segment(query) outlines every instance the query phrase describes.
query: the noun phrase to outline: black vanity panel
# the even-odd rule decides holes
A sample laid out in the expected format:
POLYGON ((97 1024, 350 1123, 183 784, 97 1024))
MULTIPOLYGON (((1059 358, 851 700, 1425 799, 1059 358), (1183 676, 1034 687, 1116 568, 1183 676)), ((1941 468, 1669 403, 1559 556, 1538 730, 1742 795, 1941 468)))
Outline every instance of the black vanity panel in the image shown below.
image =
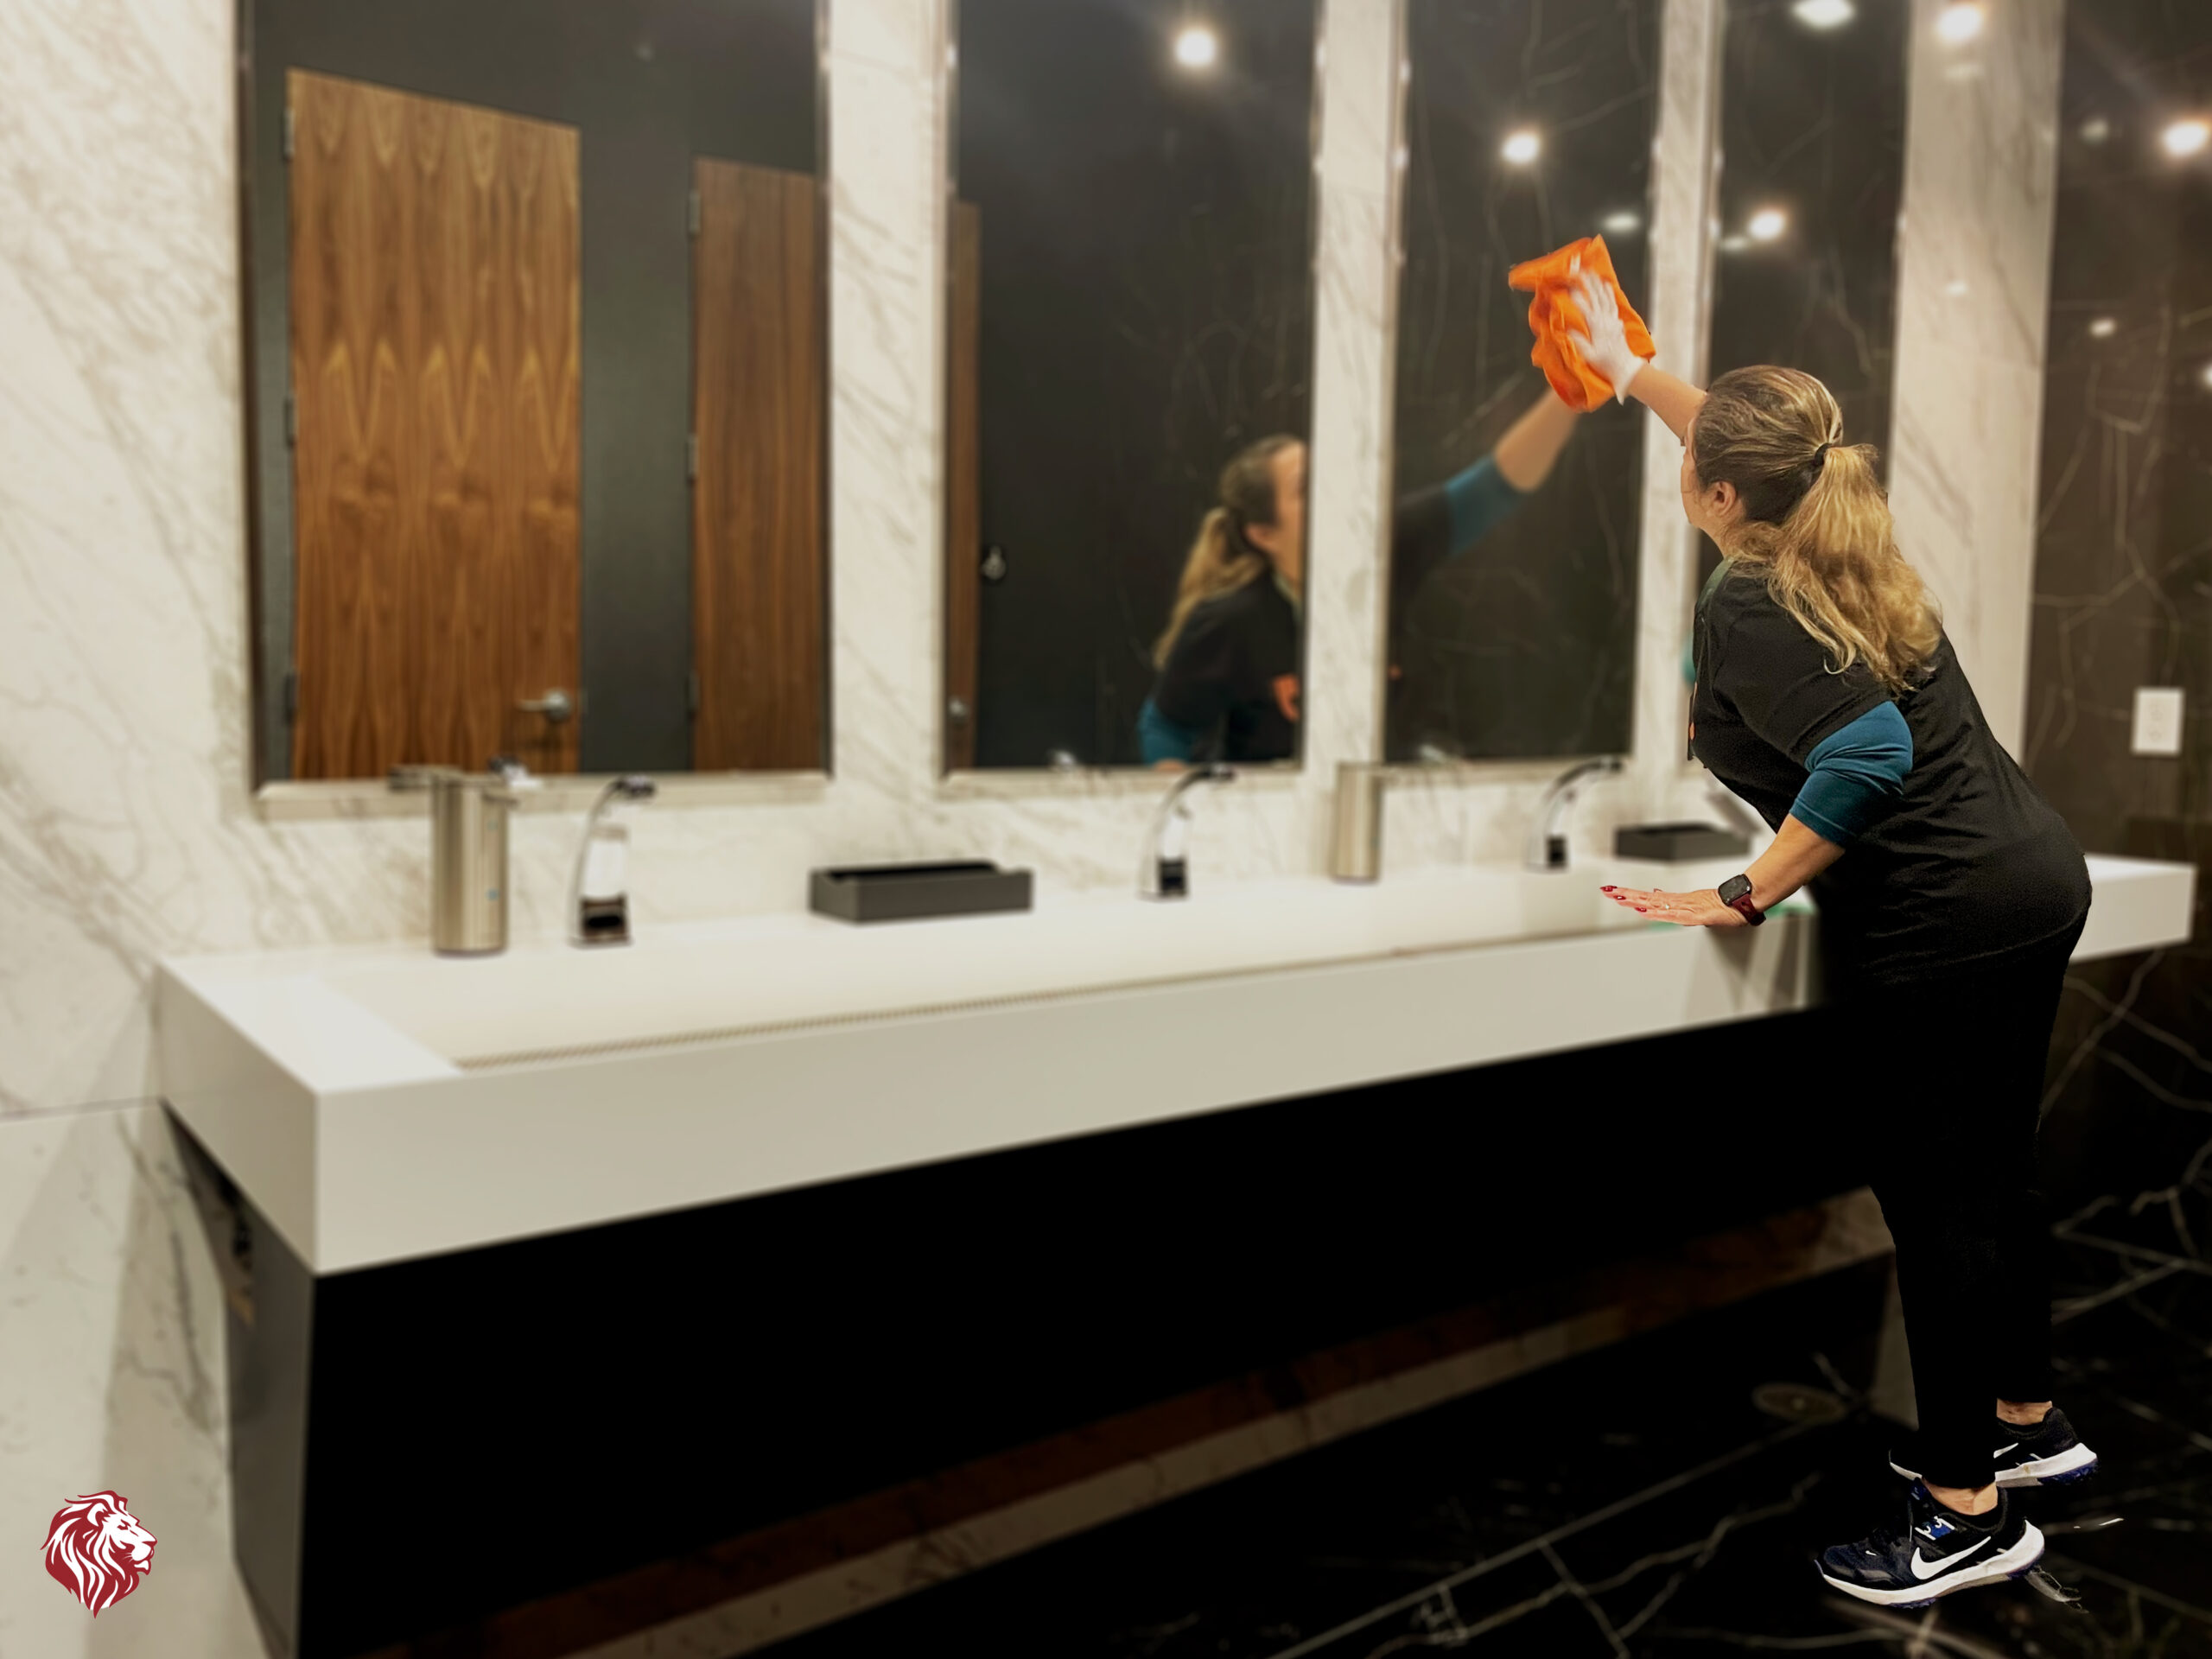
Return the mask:
POLYGON ((306 1659, 365 1653, 1426 1316, 1786 1210, 1859 1185, 1862 1173, 1834 1152, 1814 1082, 1826 1016, 1818 1013, 1190 1119, 313 1281, 264 1224, 253 1226, 254 1276, 272 1306, 256 1327, 234 1323, 232 1377, 241 1389, 238 1523, 241 1563, 270 1617, 292 1599, 306 1659), (468 1513, 468 1571, 435 1571, 437 1525, 468 1513), (308 1389, 302 1510, 282 1510, 302 1483, 296 1392, 308 1389), (296 1596, 283 1575, 291 1550, 301 1562, 296 1596))

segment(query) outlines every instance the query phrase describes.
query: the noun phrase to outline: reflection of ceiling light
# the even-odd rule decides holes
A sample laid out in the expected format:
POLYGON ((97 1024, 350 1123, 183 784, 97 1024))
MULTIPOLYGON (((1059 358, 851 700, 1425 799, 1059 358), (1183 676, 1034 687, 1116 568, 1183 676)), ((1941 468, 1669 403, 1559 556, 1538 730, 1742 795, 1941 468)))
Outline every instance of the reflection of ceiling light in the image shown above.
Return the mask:
POLYGON ((2106 141, 2111 134, 2111 124, 2107 119, 2100 115, 2085 120, 2079 130, 2082 140, 2092 144, 2099 144, 2106 141))
POLYGON ((1503 144, 1501 152, 1504 160, 1513 164, 1522 165, 1533 162, 1541 152, 1541 139, 1535 131, 1523 129, 1509 135, 1503 144))
POLYGON ((1801 22, 1810 27, 1822 29, 1834 29, 1851 21, 1855 15, 1855 9, 1849 0, 1796 0, 1791 9, 1794 16, 1801 22))
POLYGON ((2161 145, 2171 156, 2182 157, 2196 154, 2204 149, 2209 140, 2212 140, 2212 125, 2202 119, 2190 118, 2174 122, 2166 127, 2161 136, 2161 145))
POLYGON ((1944 291, 1947 296, 1953 297, 1965 297, 1969 292, 1969 285, 1966 279, 1959 277, 1952 279, 1947 283, 1944 291))
POLYGON ((1178 33, 1174 43, 1174 55, 1179 63, 1188 68, 1210 68, 1217 60, 1219 46, 1217 36, 1212 29, 1205 26, 1194 24, 1185 27, 1178 33))
POLYGON ((1718 245, 1723 252, 1739 252, 1751 245, 1750 238, 1739 233, 1723 236, 1718 245))
POLYGON ((1753 213, 1746 226, 1746 232, 1751 239, 1761 242, 1770 242, 1780 238, 1787 228, 1788 221, 1786 214, 1778 208, 1769 207, 1753 213))
POLYGON ((2116 333, 2118 326, 2117 319, 2108 316, 2099 316, 2089 322, 2088 331, 2091 337, 2098 339, 2109 338, 2116 333))
POLYGON ((1640 230, 1642 222, 1638 215, 1631 211, 1618 211, 1607 215, 1600 221, 1600 228, 1606 232, 1617 235, 1631 234, 1640 230))
POLYGON ((1936 28, 1940 38, 1950 44, 1962 44, 1977 37, 1981 32, 1986 21, 1984 8, 1977 0, 1951 0, 1938 16, 1936 28))
POLYGON ((2200 372, 2200 378, 2203 384, 2209 387, 2212 387, 2212 363, 2207 363, 2200 372))

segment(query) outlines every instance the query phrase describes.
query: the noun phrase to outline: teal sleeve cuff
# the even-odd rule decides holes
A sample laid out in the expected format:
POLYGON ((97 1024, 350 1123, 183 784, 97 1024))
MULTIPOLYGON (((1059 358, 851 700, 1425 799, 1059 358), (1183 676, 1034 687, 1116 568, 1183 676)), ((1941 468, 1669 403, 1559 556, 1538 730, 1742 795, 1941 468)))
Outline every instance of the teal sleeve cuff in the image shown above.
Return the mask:
POLYGON ((1166 760, 1187 760, 1192 758, 1200 733, 1195 728, 1181 725, 1161 715, 1152 698, 1147 697, 1141 707, 1137 723, 1141 760, 1147 766, 1166 760))
POLYGON ((1838 846, 1847 846, 1881 817, 1901 793, 1914 761, 1910 729, 1894 702, 1884 702, 1821 741, 1807 756, 1808 778, 1791 808, 1791 815, 1838 846))
POLYGON ((1444 487, 1449 511, 1452 553, 1464 552, 1510 516, 1526 499, 1525 493, 1510 485, 1498 468, 1492 455, 1487 455, 1448 480, 1444 487))

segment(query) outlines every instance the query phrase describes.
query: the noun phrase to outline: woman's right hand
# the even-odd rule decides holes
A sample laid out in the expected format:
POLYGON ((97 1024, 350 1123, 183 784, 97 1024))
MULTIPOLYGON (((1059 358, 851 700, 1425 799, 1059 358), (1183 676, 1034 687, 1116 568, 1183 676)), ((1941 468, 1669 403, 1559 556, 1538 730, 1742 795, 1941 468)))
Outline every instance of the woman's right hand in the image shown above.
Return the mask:
POLYGON ((1625 403, 1630 385, 1645 363, 1630 348, 1611 287, 1602 277, 1586 270, 1580 279, 1576 292, 1577 305, 1584 318, 1584 331, 1568 331, 1583 359, 1609 382, 1618 403, 1625 403))

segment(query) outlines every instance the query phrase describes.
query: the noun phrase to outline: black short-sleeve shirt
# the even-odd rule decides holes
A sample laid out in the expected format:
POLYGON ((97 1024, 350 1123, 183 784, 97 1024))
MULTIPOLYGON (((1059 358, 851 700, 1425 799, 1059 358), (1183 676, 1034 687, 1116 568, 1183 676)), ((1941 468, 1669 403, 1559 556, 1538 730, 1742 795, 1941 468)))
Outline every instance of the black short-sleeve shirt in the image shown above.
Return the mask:
POLYGON ((1200 758, 1255 763, 1295 758, 1299 709, 1300 632, 1297 609, 1274 581, 1264 576, 1195 607, 1178 635, 1152 696, 1156 709, 1170 721, 1201 731, 1200 758))
POLYGON ((1758 573, 1725 564, 1700 601, 1694 639, 1694 753, 1777 830, 1808 777, 1804 760, 1821 741, 1885 701, 1895 701, 1911 733, 1914 760, 1900 796, 1813 885, 1832 957, 1843 970, 1880 983, 1916 979, 2036 945, 2072 927, 2087 912, 2090 893, 2084 859, 2068 828, 1994 738, 1946 636, 1916 684, 1894 699, 1863 664, 1835 673, 1827 650, 1772 597, 1758 573))

